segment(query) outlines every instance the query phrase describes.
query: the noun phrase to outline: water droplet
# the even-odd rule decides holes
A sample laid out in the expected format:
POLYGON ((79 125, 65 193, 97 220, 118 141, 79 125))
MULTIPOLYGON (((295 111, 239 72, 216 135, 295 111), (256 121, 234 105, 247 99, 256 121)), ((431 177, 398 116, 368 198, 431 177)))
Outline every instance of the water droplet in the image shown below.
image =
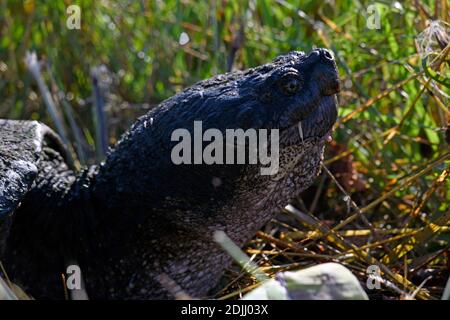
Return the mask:
POLYGON ((187 33, 186 32, 182 32, 180 35, 179 40, 179 44, 183 46, 183 45, 187 44, 190 40, 190 39, 187 33))

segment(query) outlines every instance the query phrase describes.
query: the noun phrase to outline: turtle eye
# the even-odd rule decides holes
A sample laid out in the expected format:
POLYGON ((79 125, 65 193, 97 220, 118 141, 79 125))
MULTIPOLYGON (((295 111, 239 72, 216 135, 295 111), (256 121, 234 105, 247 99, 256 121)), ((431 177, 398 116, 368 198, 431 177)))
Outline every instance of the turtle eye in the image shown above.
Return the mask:
POLYGON ((303 83, 301 78, 298 74, 292 73, 288 73, 281 78, 280 83, 280 87, 284 94, 289 95, 293 95, 300 91, 301 88, 303 83))

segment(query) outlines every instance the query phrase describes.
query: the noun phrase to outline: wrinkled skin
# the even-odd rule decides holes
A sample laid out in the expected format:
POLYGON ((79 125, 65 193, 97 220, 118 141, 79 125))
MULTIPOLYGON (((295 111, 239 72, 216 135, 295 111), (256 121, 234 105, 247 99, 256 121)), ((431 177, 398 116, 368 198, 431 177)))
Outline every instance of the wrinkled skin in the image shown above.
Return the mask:
POLYGON ((61 277, 66 265, 76 261, 82 269, 87 292, 90 298, 131 299, 174 298, 155 278, 165 273, 186 292, 195 297, 205 297, 218 282, 224 269, 232 260, 213 240, 213 231, 224 230, 239 246, 243 245, 282 208, 312 183, 320 170, 325 140, 337 118, 336 97, 339 87, 335 62, 329 50, 319 49, 307 54, 292 52, 260 67, 218 76, 198 83, 167 100, 141 118, 127 131, 102 164, 90 168, 77 175, 69 170, 59 153, 50 148, 44 148, 38 166, 38 176, 15 215, 3 259, 11 278, 36 298, 63 298, 61 277), (180 127, 192 130, 194 120, 203 120, 203 129, 280 129, 280 171, 275 175, 260 175, 259 165, 174 165, 170 157, 172 148, 177 142, 171 141, 171 133, 180 127), (302 135, 298 132, 301 121, 302 135))

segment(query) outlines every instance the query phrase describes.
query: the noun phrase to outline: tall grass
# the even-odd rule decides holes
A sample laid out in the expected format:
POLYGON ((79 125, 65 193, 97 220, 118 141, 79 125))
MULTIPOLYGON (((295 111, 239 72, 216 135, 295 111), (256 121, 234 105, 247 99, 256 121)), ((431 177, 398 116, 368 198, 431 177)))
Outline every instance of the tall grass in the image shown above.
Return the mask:
MULTIPOLYGON (((53 97, 71 105, 73 112, 61 111, 70 128, 68 135, 83 163, 91 163, 103 156, 106 143, 112 144, 136 117, 167 97, 195 82, 231 68, 238 69, 256 66, 290 50, 308 51, 315 47, 326 47, 334 50, 344 87, 340 95, 340 119, 335 129, 335 143, 329 147, 323 175, 315 186, 294 203, 294 209, 282 213, 259 233, 246 249, 256 263, 270 273, 291 268, 300 268, 326 261, 338 261, 348 266, 365 282, 367 265, 378 264, 387 282, 407 293, 413 292, 422 281, 428 279, 416 297, 430 299, 439 298, 449 275, 450 166, 449 99, 449 26, 442 22, 443 41, 436 42, 436 34, 422 34, 419 40, 434 40, 433 53, 426 58, 417 38, 430 24, 430 20, 450 21, 450 5, 447 0, 412 1, 376 1, 375 7, 380 15, 380 29, 367 28, 368 8, 374 1, 271 1, 267 0, 191 1, 76 1, 82 8, 81 30, 69 30, 66 26, 66 7, 70 1, 16 1, 0 0, 0 118, 36 119, 58 126, 43 106, 43 96, 24 64, 25 52, 34 49, 49 71, 42 73, 53 97), (90 69, 100 65, 107 66, 109 79, 108 90, 102 91, 106 105, 99 107, 92 83, 90 69), (190 41, 183 45, 179 42, 182 31, 188 35, 190 41), (105 129, 91 115, 105 116, 105 129)), ((237 266, 228 270, 223 289, 215 296, 224 298, 237 297, 255 283, 255 279, 246 275, 237 266)), ((371 298, 399 297, 399 292, 386 285, 384 290, 374 291, 371 298)))

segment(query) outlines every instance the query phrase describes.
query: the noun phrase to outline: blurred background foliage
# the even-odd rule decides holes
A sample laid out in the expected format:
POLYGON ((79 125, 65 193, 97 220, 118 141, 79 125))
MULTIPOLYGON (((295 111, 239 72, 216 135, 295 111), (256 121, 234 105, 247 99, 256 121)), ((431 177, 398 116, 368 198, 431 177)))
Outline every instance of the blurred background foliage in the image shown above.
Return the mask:
MULTIPOLYGON (((431 255, 421 270, 434 269, 442 280, 448 276, 448 251, 450 239, 448 229, 450 192, 448 176, 450 134, 448 130, 449 106, 448 72, 450 63, 448 45, 450 5, 448 0, 363 1, 344 0, 340 1, 226 0, 197 1, 189 0, 143 1, 0 0, 0 118, 41 120, 53 127, 55 119, 50 118, 35 81, 25 66, 24 58, 27 51, 36 50, 44 79, 61 114, 61 120, 68 129, 69 140, 74 142, 74 158, 80 160, 81 165, 92 163, 102 158, 102 154, 96 153, 96 107, 93 90, 93 77, 97 78, 105 106, 101 111, 105 116, 107 141, 111 146, 134 120, 161 101, 195 82, 231 69, 244 69, 268 62, 278 55, 293 50, 308 51, 315 47, 327 47, 335 53, 343 83, 340 97, 340 121, 335 134, 335 142, 329 147, 326 163, 342 188, 324 174, 316 186, 309 190, 297 204, 303 211, 320 218, 330 225, 358 212, 349 202, 354 200, 371 222, 369 227, 356 218, 339 227, 349 229, 373 228, 388 229, 411 227, 414 232, 425 232, 413 244, 407 243, 415 233, 369 248, 394 272, 402 273, 404 263, 412 265, 426 253, 431 255), (447 61, 433 67, 447 82, 446 86, 423 73, 422 58, 432 51, 447 61), (65 25, 69 15, 65 10, 73 3, 81 7, 81 30, 71 30, 65 25), (374 16, 371 7, 379 14, 380 29, 368 28, 367 21, 374 16), (425 51, 414 41, 418 38, 431 46, 425 51), (434 34, 429 27, 432 20, 441 20, 434 34), (441 229, 425 231, 438 221, 441 229)), ((309 249, 331 250, 333 244, 324 239, 311 241, 309 249)), ((270 234, 283 238, 287 231, 274 223, 270 234)), ((369 231, 361 243, 379 240, 385 234, 374 236, 369 231)), ((361 272, 361 263, 346 264, 357 272, 361 272)), ((442 282, 432 291, 442 289, 442 282)), ((257 241, 268 241, 261 237, 257 241)))

